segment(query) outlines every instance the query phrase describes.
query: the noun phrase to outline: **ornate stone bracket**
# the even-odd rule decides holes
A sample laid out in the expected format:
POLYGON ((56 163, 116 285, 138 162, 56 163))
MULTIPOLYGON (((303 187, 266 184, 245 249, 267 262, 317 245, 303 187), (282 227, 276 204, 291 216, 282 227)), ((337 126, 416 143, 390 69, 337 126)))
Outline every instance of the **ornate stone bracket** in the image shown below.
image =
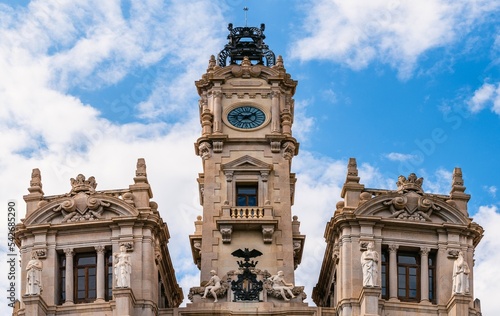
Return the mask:
POLYGON ((274 228, 275 230, 274 225, 262 225, 262 229, 263 239, 264 243, 272 243, 273 240, 274 228))
POLYGON ((232 225, 220 225, 220 226, 219 230, 222 236, 222 239, 223 243, 231 243, 232 225))
POLYGON ((221 153, 223 150, 223 141, 213 141, 212 146, 213 144, 213 152, 216 153, 221 153))

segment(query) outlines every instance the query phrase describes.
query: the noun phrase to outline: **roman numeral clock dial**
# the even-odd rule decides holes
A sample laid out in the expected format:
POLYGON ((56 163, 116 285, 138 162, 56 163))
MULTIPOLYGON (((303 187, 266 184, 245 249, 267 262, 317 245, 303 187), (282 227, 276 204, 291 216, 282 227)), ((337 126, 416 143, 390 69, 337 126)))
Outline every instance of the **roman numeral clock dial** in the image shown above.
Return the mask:
POLYGON ((243 106, 235 108, 228 113, 227 118, 228 122, 235 127, 243 129, 251 129, 256 128, 260 126, 264 123, 266 118, 265 113, 261 110, 255 107, 251 106, 243 106))

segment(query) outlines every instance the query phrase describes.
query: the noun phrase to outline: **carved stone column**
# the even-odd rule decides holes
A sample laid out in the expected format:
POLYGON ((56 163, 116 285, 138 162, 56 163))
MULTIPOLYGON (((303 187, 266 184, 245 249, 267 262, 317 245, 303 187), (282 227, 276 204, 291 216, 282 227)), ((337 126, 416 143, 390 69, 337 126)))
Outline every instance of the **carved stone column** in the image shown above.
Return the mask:
POLYGON ((398 300, 398 296, 397 292, 398 286, 397 277, 398 279, 397 270, 397 255, 398 245, 391 244, 393 245, 389 245, 389 251, 390 255, 389 258, 389 296, 391 300, 398 300))
MULTIPOLYGON (((269 173, 266 169, 266 171, 261 171, 261 177, 262 189, 264 204, 267 204, 269 200, 268 193, 268 177, 269 173)), ((262 207, 262 204, 261 205, 262 207)))
POLYGON ((421 273, 420 277, 421 281, 421 302, 428 302, 429 300, 428 293, 429 295, 429 278, 428 271, 429 273, 428 266, 428 256, 430 249, 428 248, 422 247, 420 252, 421 256, 421 273))
POLYGON ((95 246, 95 249, 97 253, 97 258, 96 283, 96 301, 104 301, 105 287, 105 262, 104 258, 105 248, 104 246, 95 246))
POLYGON ((72 248, 68 248, 64 250, 64 252, 66 257, 65 278, 65 303, 63 304, 74 304, 74 300, 73 299, 74 295, 73 291, 74 287, 74 283, 73 270, 74 270, 73 259, 74 253, 72 248))
POLYGON ((216 133, 222 133, 222 92, 218 91, 217 91, 213 93, 214 97, 214 121, 213 132, 216 133))
POLYGON ((234 203, 233 190, 233 186, 232 182, 233 178, 233 171, 227 171, 225 172, 226 180, 226 184, 227 188, 226 193, 227 191, 226 199, 227 200, 229 205, 233 206, 237 205, 234 203))
POLYGON ((280 94, 282 94, 278 91, 274 91, 271 93, 272 97, 271 118, 272 133, 279 133, 280 131, 280 94))

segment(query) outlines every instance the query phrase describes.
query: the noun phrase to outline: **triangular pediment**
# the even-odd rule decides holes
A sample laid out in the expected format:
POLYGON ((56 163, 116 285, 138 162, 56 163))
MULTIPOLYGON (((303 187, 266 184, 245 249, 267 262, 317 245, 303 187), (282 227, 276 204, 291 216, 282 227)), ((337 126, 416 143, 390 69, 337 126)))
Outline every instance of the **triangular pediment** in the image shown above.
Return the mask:
POLYGON ((272 169, 272 165, 266 163, 260 160, 255 158, 248 155, 243 156, 237 159, 222 165, 222 170, 227 171, 265 171, 265 170, 269 171, 272 169))

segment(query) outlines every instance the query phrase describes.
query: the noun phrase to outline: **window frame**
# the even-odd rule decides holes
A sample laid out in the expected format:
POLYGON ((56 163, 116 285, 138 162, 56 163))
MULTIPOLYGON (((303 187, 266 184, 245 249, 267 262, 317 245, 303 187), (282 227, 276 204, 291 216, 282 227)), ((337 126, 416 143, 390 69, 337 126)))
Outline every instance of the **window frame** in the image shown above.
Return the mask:
POLYGON ((235 188, 236 193, 235 196, 235 206, 238 207, 258 207, 259 205, 259 186, 257 182, 237 182, 235 188), (254 194, 242 193, 239 192, 240 189, 252 189, 256 192, 254 194), (240 200, 240 196, 245 197, 246 201, 246 204, 242 205, 241 206, 239 202, 240 200), (248 200, 252 198, 252 196, 255 200, 255 205, 251 205, 248 200))
POLYGON ((409 302, 420 302, 421 298, 420 292, 421 290, 421 257, 419 253, 413 252, 402 251, 397 253, 397 295, 399 300, 409 302), (415 278, 415 296, 411 296, 410 291, 412 291, 411 285, 411 269, 416 269, 415 278), (415 264, 409 263, 400 262, 400 257, 405 257, 414 258, 416 262, 415 264), (401 274, 405 276, 404 283, 405 281, 405 286, 403 289, 400 285, 402 280, 400 278, 401 274), (400 295, 400 290, 404 289, 406 295, 400 295), (402 274, 400 273, 400 269, 404 269, 406 273, 402 274))

